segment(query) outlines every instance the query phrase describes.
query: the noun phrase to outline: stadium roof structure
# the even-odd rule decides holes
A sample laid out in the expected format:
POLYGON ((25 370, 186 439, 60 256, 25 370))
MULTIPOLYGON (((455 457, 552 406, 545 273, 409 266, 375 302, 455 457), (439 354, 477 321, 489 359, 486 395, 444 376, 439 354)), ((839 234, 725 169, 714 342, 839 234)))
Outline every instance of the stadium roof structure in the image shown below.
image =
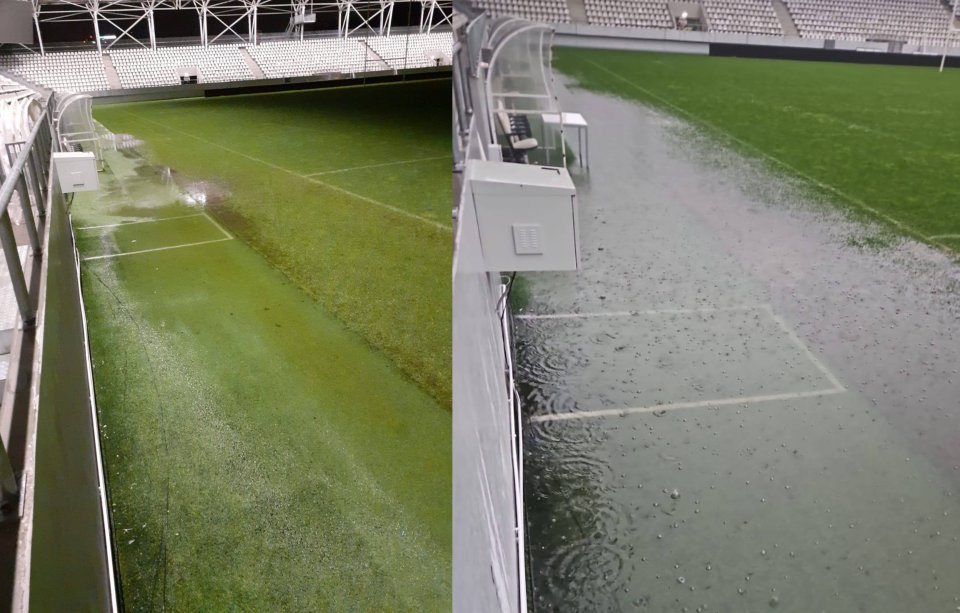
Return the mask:
POLYGON ((360 31, 369 31, 377 35, 389 35, 395 5, 420 5, 420 32, 429 33, 435 28, 451 25, 453 11, 452 0, 337 0, 325 1, 303 0, 30 0, 33 6, 33 16, 38 46, 43 54, 44 46, 40 23, 92 21, 97 51, 104 51, 123 41, 131 41, 146 48, 155 49, 157 45, 156 13, 162 11, 194 12, 199 23, 200 42, 204 47, 221 39, 257 45, 259 37, 258 17, 264 15, 288 15, 289 21, 286 33, 302 38, 305 23, 311 23, 318 13, 337 13, 338 35, 344 37, 360 31), (119 32, 110 40, 104 40, 99 30, 103 22, 119 32), (142 23, 146 24, 148 34, 145 38, 135 35, 134 28, 142 23))

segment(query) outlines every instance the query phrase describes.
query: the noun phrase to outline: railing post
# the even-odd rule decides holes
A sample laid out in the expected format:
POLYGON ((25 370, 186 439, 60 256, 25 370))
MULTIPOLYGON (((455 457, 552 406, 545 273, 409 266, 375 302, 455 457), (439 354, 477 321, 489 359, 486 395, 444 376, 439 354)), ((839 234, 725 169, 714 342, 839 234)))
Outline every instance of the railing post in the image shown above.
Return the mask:
POLYGON ((18 190, 20 193, 20 203, 23 214, 24 222, 27 232, 30 246, 35 257, 39 256, 42 252, 36 225, 31 205, 31 201, 26 179, 25 172, 22 171, 18 181, 18 190))
POLYGON ((42 145, 42 138, 39 138, 37 142, 38 146, 31 149, 30 157, 31 175, 35 189, 37 211, 40 218, 44 218, 46 213, 44 203, 46 195, 45 192, 46 182, 43 177, 40 169, 42 165, 41 158, 43 146, 42 145))
POLYGON ((23 270, 20 260, 8 210, 4 210, 0 216, 0 244, 4 253, 11 281, 23 324, 25 327, 34 325, 36 316, 31 304, 23 270))
MULTIPOLYGON (((0 441, 0 489, 2 489, 2 499, 9 504, 9 501, 18 495, 19 489, 15 474, 10 461, 5 442, 0 441)), ((7 508, 2 510, 9 513, 7 508)))

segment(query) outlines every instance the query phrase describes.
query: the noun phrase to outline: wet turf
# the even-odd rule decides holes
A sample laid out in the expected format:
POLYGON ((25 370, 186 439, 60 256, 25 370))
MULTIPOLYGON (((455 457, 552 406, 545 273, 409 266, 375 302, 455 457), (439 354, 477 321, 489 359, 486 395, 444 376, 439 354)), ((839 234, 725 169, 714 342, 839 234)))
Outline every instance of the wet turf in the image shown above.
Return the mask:
MULTIPOLYGON (((354 321, 347 327, 299 287, 305 285, 322 300, 319 288, 339 277, 326 271, 330 261, 346 255, 330 251, 323 259, 309 244, 311 234, 334 236, 334 229, 389 221, 384 230, 368 225, 368 236, 342 249, 366 247, 381 257, 415 247, 421 255, 443 240, 449 258, 449 235, 346 199, 309 201, 321 193, 255 166, 264 184, 295 189, 313 214, 297 215, 291 200, 261 209, 228 229, 244 236, 278 236, 288 225, 276 220, 289 213, 300 225, 285 247, 308 251, 289 277, 242 240, 230 240, 200 208, 171 200, 177 190, 154 165, 134 154, 109 153, 100 193, 77 196, 73 208, 75 227, 125 224, 77 231, 82 258, 153 249, 153 251, 84 261, 83 274, 115 536, 126 608, 133 611, 314 610, 450 610, 450 521, 450 485, 450 417, 447 408, 396 366, 393 356, 370 347, 369 331, 354 321), (315 234, 303 224, 318 223, 327 223, 315 234), (257 225, 269 217, 275 225, 265 229, 257 225), (349 204, 355 209, 349 216, 338 212, 349 204), (394 243, 402 233, 408 241, 402 247, 394 243)), ((251 205, 253 196, 231 182, 228 197, 217 179, 220 218, 238 220, 224 212, 239 200, 251 205)), ((423 316, 439 306, 428 289, 416 314, 423 316)), ((358 299, 376 300, 376 291, 399 291, 395 285, 377 289, 375 279, 358 299)), ((414 287, 431 273, 413 270, 404 281, 414 287)), ((189 186, 208 175, 180 173, 177 182, 189 186)), ((242 158, 222 161, 225 169, 243 165, 242 158)), ((184 157, 198 163, 203 152, 193 151, 184 157)), ((413 254, 405 260, 408 267, 426 256, 413 254)), ((359 263, 352 272, 358 279, 365 271, 359 263)), ((386 320, 399 318, 381 305, 386 320)), ((383 262, 383 267, 395 271, 399 263, 383 262)), ((339 292, 358 291, 350 282, 339 292)))
POLYGON ((450 167, 449 156, 449 80, 408 84, 196 100, 154 102, 96 108, 95 116, 115 133, 129 133, 147 142, 154 162, 170 166, 183 175, 213 183, 227 197, 208 200, 208 212, 251 245, 347 325, 384 353, 442 404, 450 404, 450 167))
POLYGON ((816 185, 830 198, 880 218, 903 233, 957 252, 960 246, 960 211, 955 203, 960 192, 952 172, 960 160, 960 116, 954 110, 960 91, 960 71, 951 69, 939 74, 935 68, 904 67, 746 59, 609 51, 561 49, 557 54, 557 67, 589 89, 612 93, 656 106, 726 138, 729 144, 749 155, 766 157, 776 171, 798 175, 816 185))

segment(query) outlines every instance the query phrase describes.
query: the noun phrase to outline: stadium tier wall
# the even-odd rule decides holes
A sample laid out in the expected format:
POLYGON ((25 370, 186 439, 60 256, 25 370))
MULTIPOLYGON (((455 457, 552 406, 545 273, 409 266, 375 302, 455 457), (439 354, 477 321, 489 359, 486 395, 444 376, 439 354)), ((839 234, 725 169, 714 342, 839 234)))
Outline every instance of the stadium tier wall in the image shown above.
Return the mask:
MULTIPOLYGON (((894 53, 886 52, 866 52, 854 50, 756 45, 749 45, 718 43, 711 43, 709 47, 709 55, 720 57, 740 57, 793 60, 842 62, 851 63, 902 65, 939 67, 943 55, 894 53)), ((945 63, 945 67, 960 67, 960 55, 947 55, 945 63)))
POLYGON ((556 24, 555 46, 681 53, 708 55, 731 55, 788 59, 919 65, 939 65, 942 55, 946 53, 948 66, 956 66, 960 53, 960 47, 921 47, 917 45, 903 45, 896 53, 891 43, 874 41, 849 41, 787 37, 778 37, 711 32, 695 32, 660 29, 609 27, 579 24, 556 24))

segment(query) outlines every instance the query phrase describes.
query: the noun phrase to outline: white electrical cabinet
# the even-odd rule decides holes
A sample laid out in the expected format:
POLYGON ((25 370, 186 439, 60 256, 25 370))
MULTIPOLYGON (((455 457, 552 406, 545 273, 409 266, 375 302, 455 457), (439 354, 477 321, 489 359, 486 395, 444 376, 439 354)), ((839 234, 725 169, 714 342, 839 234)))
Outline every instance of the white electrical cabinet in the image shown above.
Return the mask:
POLYGON ((580 263, 579 226, 575 186, 566 169, 512 163, 470 160, 467 172, 475 210, 484 265, 487 271, 563 271, 578 270, 580 263))
POLYGON ((60 185, 62 193, 67 193, 97 190, 99 186, 95 155, 91 152, 58 152, 53 154, 53 158, 55 169, 60 185))

